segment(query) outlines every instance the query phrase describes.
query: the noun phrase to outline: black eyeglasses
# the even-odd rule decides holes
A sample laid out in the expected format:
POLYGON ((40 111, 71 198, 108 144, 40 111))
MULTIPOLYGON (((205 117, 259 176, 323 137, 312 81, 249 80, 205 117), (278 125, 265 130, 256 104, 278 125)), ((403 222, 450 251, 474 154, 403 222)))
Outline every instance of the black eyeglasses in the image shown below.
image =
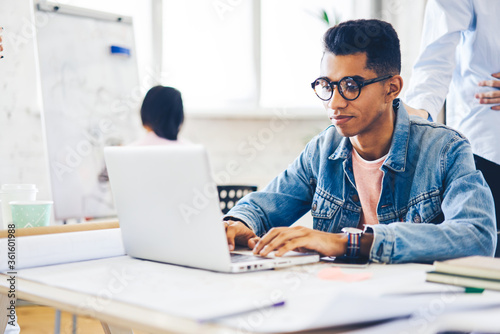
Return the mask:
POLYGON ((386 80, 392 77, 394 75, 387 75, 380 77, 363 81, 357 80, 351 77, 345 77, 340 80, 336 82, 332 82, 325 78, 319 78, 310 84, 316 94, 321 100, 326 101, 330 100, 332 98, 335 86, 339 87, 339 92, 342 97, 347 100, 352 101, 358 98, 361 92, 361 88, 370 84, 386 80))

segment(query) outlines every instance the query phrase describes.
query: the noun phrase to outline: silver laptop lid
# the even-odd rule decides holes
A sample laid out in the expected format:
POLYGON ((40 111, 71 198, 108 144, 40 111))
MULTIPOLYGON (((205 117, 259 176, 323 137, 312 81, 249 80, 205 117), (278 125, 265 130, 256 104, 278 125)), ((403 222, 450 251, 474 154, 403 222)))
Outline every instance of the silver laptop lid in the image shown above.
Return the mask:
POLYGON ((114 199, 120 223, 125 249, 130 256, 151 260, 217 271, 230 271, 230 258, 224 228, 221 222, 222 215, 220 209, 217 188, 211 177, 207 154, 203 146, 191 145, 189 146, 157 146, 105 147, 104 152, 114 199))

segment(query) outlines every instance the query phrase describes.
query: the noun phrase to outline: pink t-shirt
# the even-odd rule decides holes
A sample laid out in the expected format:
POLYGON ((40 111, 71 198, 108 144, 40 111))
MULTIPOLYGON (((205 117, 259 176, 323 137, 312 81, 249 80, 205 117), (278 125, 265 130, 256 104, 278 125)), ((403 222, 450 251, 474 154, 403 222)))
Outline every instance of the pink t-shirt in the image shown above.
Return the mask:
POLYGON ((152 131, 148 131, 144 137, 128 145, 133 146, 139 146, 160 145, 171 145, 186 144, 184 141, 180 140, 169 140, 158 136, 152 131))
POLYGON ((353 171, 358 194, 362 209, 361 218, 358 227, 361 228, 365 225, 373 225, 378 224, 377 211, 377 206, 380 198, 383 174, 383 172, 380 168, 385 160, 387 155, 373 161, 364 160, 353 147, 352 154, 353 171))

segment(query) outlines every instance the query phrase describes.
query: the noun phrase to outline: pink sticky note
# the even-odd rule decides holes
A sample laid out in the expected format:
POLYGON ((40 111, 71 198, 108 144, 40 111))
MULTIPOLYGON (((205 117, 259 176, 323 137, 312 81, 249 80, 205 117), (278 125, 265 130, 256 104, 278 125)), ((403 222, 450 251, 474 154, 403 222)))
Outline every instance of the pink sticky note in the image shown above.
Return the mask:
POLYGON ((318 272, 318 278, 325 280, 332 280, 346 282, 354 282, 369 279, 373 276, 373 272, 351 273, 344 273, 341 268, 335 267, 329 267, 322 270, 318 272))

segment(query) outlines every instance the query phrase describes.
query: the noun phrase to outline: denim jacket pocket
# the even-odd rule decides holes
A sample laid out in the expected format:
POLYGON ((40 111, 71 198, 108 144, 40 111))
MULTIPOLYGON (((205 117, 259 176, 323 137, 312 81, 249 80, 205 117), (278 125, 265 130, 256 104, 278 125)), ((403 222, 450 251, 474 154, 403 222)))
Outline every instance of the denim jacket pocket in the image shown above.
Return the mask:
POLYGON ((311 214, 313 217, 313 228, 318 230, 322 230, 326 231, 330 229, 333 219, 335 215, 339 210, 342 205, 341 201, 334 198, 330 195, 318 188, 314 195, 311 208, 311 214))
POLYGON ((434 190, 429 192, 422 194, 410 201, 409 207, 407 212, 405 221, 407 222, 419 224, 420 223, 433 223, 433 220, 441 214, 441 205, 440 194, 439 190, 434 190))

